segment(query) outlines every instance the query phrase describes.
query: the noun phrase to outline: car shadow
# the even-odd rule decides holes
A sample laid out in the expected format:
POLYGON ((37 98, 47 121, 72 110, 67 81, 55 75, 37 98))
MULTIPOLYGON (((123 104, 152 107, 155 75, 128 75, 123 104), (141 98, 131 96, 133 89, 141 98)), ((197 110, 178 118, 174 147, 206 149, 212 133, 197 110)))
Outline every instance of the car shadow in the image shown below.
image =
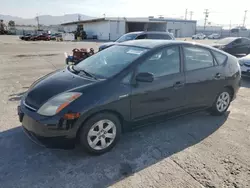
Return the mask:
POLYGON ((12 101, 20 101, 22 97, 26 92, 22 92, 18 93, 9 95, 10 98, 7 100, 12 101))
POLYGON ((242 77, 241 82, 241 87, 250 88, 250 78, 246 77, 242 77))
POLYGON ((120 141, 113 150, 100 156, 92 156, 86 153, 79 147, 73 150, 53 150, 40 147, 30 141, 22 131, 21 127, 14 128, 0 133, 0 149, 1 153, 0 160, 0 182, 3 187, 86 187, 91 188, 106 187, 112 185, 117 182, 167 158, 174 154, 194 145, 202 141, 221 127, 228 118, 229 111, 224 116, 216 117, 211 116, 203 112, 189 115, 176 119, 169 120, 163 123, 149 126, 141 128, 123 135, 120 141))

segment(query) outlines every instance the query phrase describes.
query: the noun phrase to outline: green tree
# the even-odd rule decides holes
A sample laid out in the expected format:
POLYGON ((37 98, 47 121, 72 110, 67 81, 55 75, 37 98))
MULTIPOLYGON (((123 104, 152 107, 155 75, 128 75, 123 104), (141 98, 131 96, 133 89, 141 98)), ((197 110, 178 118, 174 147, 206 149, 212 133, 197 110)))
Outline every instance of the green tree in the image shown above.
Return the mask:
POLYGON ((8 27, 11 29, 14 29, 15 27, 15 22, 12 20, 11 19, 8 23, 8 27))

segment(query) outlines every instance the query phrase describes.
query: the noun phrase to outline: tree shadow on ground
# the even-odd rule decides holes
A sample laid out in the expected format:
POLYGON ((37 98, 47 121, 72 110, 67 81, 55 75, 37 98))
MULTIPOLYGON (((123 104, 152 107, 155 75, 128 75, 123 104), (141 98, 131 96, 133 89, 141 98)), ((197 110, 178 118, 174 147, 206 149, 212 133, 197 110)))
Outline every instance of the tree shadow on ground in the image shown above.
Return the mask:
POLYGON ((78 147, 73 150, 53 150, 39 147, 31 142, 22 131, 21 127, 14 128, 0 133, 0 149, 1 153, 0 158, 0 180, 2 187, 86 187, 90 188, 105 187, 109 186, 131 175, 165 159, 176 153, 181 151, 202 141, 222 126, 228 117, 229 113, 223 116, 218 117, 214 117, 202 112, 195 114, 189 115, 176 119, 168 120, 163 123, 141 128, 135 131, 124 134, 119 142, 113 150, 100 156, 92 156, 87 154, 78 147))

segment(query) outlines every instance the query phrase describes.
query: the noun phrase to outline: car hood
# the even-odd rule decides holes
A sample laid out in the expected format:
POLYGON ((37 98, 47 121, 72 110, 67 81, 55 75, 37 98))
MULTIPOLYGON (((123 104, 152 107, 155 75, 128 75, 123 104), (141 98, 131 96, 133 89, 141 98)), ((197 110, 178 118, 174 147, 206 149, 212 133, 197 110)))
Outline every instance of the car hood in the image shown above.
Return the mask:
POLYGON ((215 43, 211 45, 211 46, 215 48, 218 48, 223 45, 215 43))
POLYGON ((38 80, 33 84, 32 84, 30 88, 26 94, 24 99, 26 104, 27 105, 35 109, 39 109, 43 104, 51 98, 63 92, 73 89, 77 87, 90 85, 96 82, 95 80, 89 79, 82 77, 76 75, 67 70, 67 67, 66 69, 53 72, 43 77, 38 80))
POLYGON ((102 48, 108 47, 114 45, 118 43, 116 42, 107 42, 109 43, 105 43, 100 46, 102 48))
POLYGON ((239 59, 243 60, 250 61, 250 53, 249 55, 239 58, 239 59))
POLYGON ((218 48, 223 47, 228 45, 216 43, 213 43, 211 46, 215 48, 218 48))
POLYGON ((250 53, 249 55, 239 58, 239 62, 240 61, 247 65, 250 65, 250 53))

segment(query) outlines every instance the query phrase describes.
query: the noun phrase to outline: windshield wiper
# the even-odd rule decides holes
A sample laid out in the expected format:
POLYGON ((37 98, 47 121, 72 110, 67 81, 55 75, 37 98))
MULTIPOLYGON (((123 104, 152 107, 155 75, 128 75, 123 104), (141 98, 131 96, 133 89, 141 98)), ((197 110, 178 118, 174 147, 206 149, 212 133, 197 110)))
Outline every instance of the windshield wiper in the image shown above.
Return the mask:
POLYGON ((84 72, 84 74, 88 76, 89 77, 91 77, 97 80, 97 78, 92 74, 88 72, 83 69, 78 70, 74 68, 74 65, 71 65, 70 68, 72 70, 76 73, 79 74, 77 73, 84 72))

